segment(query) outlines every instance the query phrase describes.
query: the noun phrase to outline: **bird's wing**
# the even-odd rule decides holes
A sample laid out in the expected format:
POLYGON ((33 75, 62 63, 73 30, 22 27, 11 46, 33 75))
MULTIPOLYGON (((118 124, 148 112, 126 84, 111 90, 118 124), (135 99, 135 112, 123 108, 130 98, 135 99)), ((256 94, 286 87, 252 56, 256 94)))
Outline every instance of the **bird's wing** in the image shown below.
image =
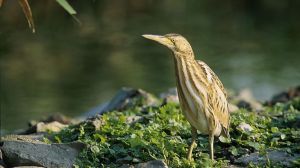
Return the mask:
POLYGON ((229 116, 227 99, 227 95, 226 90, 225 90, 223 85, 217 76, 211 69, 209 66, 202 61, 197 60, 197 62, 202 70, 205 74, 206 76, 205 83, 207 83, 207 99, 208 109, 213 116, 213 117, 218 119, 221 124, 225 129, 225 130, 226 135, 228 130, 229 124, 229 116))

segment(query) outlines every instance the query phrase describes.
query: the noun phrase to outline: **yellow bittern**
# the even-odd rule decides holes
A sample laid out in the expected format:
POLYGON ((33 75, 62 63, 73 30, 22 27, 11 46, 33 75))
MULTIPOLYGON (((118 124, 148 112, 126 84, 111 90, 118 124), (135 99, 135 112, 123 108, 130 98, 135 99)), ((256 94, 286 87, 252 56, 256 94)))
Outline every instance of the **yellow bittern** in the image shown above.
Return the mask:
POLYGON ((188 41, 182 36, 178 34, 167 34, 163 36, 157 35, 144 35, 142 36, 148 39, 153 40, 167 47, 172 50, 174 57, 176 77, 176 82, 180 104, 183 113, 191 126, 192 142, 189 148, 187 156, 190 161, 192 158, 192 152, 196 142, 197 130, 204 134, 208 134, 209 136, 210 157, 213 161, 214 155, 213 145, 214 141, 214 136, 218 136, 222 135, 229 138, 229 117, 227 95, 222 83, 217 76, 208 65, 201 61, 195 59, 192 48, 188 41))

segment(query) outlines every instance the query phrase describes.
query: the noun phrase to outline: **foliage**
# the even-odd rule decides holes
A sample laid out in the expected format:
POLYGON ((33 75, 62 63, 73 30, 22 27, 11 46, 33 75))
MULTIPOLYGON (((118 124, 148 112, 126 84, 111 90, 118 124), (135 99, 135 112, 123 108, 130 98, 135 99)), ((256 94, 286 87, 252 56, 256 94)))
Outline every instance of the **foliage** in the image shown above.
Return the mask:
MULTIPOLYGON (((105 114, 100 118, 105 124, 97 131, 87 123, 71 126, 56 135, 56 141, 61 142, 68 142, 78 140, 87 144, 87 148, 81 153, 76 163, 76 167, 117 167, 125 163, 134 164, 155 159, 163 159, 171 167, 223 167, 233 162, 242 155, 258 151, 262 156, 267 153, 269 149, 275 149, 279 148, 290 153, 299 153, 300 149, 300 131, 299 127, 300 113, 300 98, 291 101, 285 104, 277 104, 273 107, 265 107, 264 111, 259 113, 251 112, 241 109, 237 112, 231 115, 231 121, 230 140, 222 137, 215 141, 215 154, 217 159, 214 163, 209 159, 208 152, 208 143, 207 136, 203 135, 198 136, 197 146, 194 150, 193 154, 194 160, 190 162, 186 159, 186 155, 188 147, 191 142, 190 126, 181 113, 180 109, 178 104, 169 103, 161 107, 134 108, 121 112, 114 111, 105 114), (254 129, 251 131, 244 131, 238 126, 243 122, 248 124, 254 129), (133 116, 143 116, 142 120, 128 124, 128 119, 133 116)), ((281 166, 276 163, 267 162, 258 166, 264 167, 281 166)), ((249 167, 257 167, 250 163, 249 167)), ((300 164, 296 160, 295 165, 300 164)))
MULTIPOLYGON (((28 2, 28 0, 19 0, 19 3, 28 22, 29 27, 32 31, 32 33, 35 33, 34 19, 33 18, 31 8, 28 2)), ((62 7, 71 15, 77 14, 76 13, 76 12, 72 7, 67 1, 68 0, 56 0, 57 3, 62 7)), ((2 6, 3 2, 3 0, 0 0, 0 7, 2 6)), ((77 20, 74 16, 74 20, 75 18, 78 22, 78 18, 77 20)))

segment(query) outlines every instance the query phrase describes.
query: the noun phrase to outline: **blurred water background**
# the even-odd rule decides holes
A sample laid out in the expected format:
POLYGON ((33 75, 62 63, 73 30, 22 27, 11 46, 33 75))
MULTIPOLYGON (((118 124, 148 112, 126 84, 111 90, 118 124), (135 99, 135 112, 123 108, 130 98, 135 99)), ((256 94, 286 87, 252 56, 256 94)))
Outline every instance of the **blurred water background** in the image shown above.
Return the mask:
POLYGON ((219 76, 226 87, 237 91, 244 88, 250 88, 259 100, 266 100, 276 93, 300 83, 300 12, 300 1, 290 0, 281 1, 267 0, 209 0, 205 1, 197 0, 186 1, 178 0, 92 0, 82 1, 68 0, 78 13, 76 16, 82 23, 77 22, 53 0, 35 1, 30 1, 37 32, 33 35, 28 27, 25 17, 17 1, 6 0, 0 10, 0 31, 1 109, 1 129, 10 130, 24 127, 29 119, 39 119, 54 113, 62 113, 68 116, 77 116, 97 105, 108 100, 123 86, 141 88, 156 94, 175 86, 173 64, 170 51, 164 47, 141 37, 142 34, 149 33, 156 34, 179 33, 185 36, 190 42, 198 59, 204 60, 219 76))

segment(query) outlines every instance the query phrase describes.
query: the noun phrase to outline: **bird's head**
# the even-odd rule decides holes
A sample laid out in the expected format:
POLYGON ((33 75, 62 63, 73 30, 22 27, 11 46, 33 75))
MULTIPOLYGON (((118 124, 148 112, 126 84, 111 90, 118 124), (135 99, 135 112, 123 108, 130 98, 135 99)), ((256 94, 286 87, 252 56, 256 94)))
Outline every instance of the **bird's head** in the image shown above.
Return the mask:
POLYGON ((149 34, 141 35, 146 38, 157 42, 167 47, 173 51, 175 53, 180 53, 184 55, 193 55, 193 51, 192 48, 187 40, 182 36, 178 34, 173 34, 167 34, 162 36, 160 35, 153 35, 149 34))

